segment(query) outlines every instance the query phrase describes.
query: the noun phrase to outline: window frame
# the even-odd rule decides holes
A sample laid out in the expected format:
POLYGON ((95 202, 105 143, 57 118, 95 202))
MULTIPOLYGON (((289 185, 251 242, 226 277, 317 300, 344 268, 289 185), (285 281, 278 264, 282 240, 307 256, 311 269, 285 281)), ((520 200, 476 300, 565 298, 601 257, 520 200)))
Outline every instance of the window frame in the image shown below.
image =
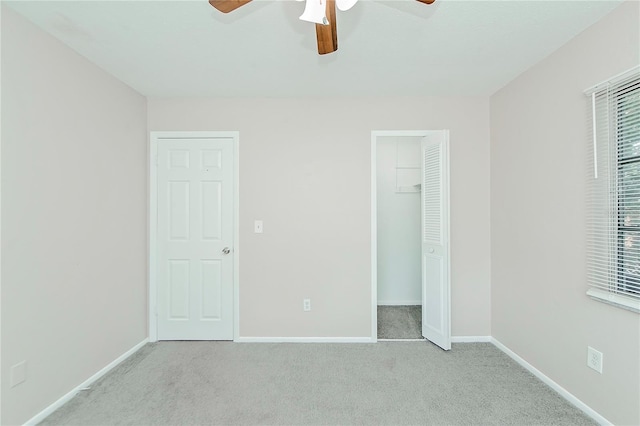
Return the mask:
MULTIPOLYGON (((621 152, 625 153, 625 139, 621 137, 621 120, 620 115, 625 109, 621 107, 621 98, 624 96, 640 96, 640 77, 631 81, 625 86, 630 88, 629 92, 623 94, 616 97, 614 116, 615 116, 614 123, 615 144, 616 172, 617 176, 616 180, 617 186, 615 194, 616 216, 616 230, 618 245, 617 247, 624 247, 626 235, 631 234, 636 236, 636 241, 640 241, 640 225, 624 225, 625 219, 625 214, 627 202, 630 198, 625 191, 620 190, 620 183, 623 182, 624 168, 630 165, 635 165, 640 172, 640 154, 625 157, 621 156, 621 152)), ((631 292, 626 289, 628 280, 627 278, 628 274, 625 270, 625 261, 624 250, 617 250, 616 287, 617 292, 631 292)), ((640 290, 632 289, 638 296, 629 295, 628 297, 635 298, 640 298, 640 290)))
MULTIPOLYGON (((640 313, 640 288, 631 288, 637 295, 631 294, 628 288, 629 274, 625 269, 625 263, 629 263, 625 250, 625 239, 629 233, 636 236, 636 242, 640 244, 640 224, 630 226, 624 225, 626 208, 629 199, 633 199, 634 184, 627 188, 623 183, 623 176, 630 164, 635 165, 640 173, 640 154, 623 157, 619 155, 625 152, 627 140, 621 136, 621 110, 626 111, 621 105, 621 98, 628 95, 637 97, 640 90, 640 65, 584 92, 591 97, 593 128, 593 155, 594 180, 598 179, 598 149, 596 123, 603 118, 597 114, 596 101, 597 97, 605 96, 605 102, 615 107, 606 110, 606 120, 613 129, 609 129, 609 137, 606 143, 612 152, 610 158, 606 160, 609 168, 608 176, 610 188, 606 196, 610 206, 608 223, 613 226, 607 230, 609 244, 610 256, 607 261, 600 261, 587 265, 591 267, 604 266, 609 271, 601 274, 608 274, 613 278, 602 280, 601 278, 593 279, 589 277, 590 283, 587 295, 595 300, 640 313), (610 91, 611 87, 615 88, 613 95, 610 91), (609 289, 601 283, 608 283, 609 289)), ((630 260, 640 262, 640 252, 630 260)), ((597 248, 593 253, 598 253, 597 248)))

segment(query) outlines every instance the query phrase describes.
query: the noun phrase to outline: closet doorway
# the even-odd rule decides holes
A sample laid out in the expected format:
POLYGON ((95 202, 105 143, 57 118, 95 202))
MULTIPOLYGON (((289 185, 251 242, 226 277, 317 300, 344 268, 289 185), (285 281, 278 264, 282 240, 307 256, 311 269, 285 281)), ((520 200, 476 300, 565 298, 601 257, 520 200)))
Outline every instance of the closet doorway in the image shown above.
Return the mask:
POLYGON ((372 319, 374 340, 422 340, 426 338, 444 349, 450 349, 449 218, 449 180, 448 131, 386 131, 372 133, 372 319))

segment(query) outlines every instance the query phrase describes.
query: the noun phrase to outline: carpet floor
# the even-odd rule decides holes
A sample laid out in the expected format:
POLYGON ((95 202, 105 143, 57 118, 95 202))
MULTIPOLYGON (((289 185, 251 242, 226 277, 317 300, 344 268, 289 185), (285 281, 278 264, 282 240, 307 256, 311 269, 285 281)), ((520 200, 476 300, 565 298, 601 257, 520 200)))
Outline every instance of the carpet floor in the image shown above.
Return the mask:
POLYGON ((454 344, 452 350, 446 352, 426 342, 380 342, 376 344, 258 344, 223 342, 164 342, 148 344, 88 389, 83 391, 43 421, 43 425, 370 425, 378 424, 397 425, 594 425, 593 421, 489 343, 454 344))
POLYGON ((377 306, 377 313, 378 318, 377 331, 378 339, 418 339, 422 338, 422 332, 421 328, 422 318, 422 307, 419 305, 411 305, 409 306, 377 306))

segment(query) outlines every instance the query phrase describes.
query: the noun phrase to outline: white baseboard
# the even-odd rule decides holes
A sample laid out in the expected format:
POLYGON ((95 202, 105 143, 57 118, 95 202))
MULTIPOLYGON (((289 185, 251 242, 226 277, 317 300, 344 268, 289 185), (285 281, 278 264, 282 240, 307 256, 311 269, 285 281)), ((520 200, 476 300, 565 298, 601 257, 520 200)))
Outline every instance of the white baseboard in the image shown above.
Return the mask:
POLYGON ((412 305, 410 306, 422 305, 422 301, 420 300, 405 300, 401 301, 378 301, 377 304, 379 306, 399 306, 412 305))
POLYGON ((239 337, 233 341, 239 343, 375 343, 376 339, 372 339, 371 337, 239 337))
POLYGON ((609 421, 575 396, 561 386, 511 350, 496 339, 492 337, 491 342, 499 349, 539 379, 558 393, 569 402, 601 425, 613 425, 609 421))
POLYGON ((150 340, 147 338, 137 344, 86 380, 59 399, 39 413, 26 422, 25 421, 25 426, 30 426, 35 425, 44 420, 48 416, 63 405, 70 400, 81 390, 88 387, 118 365, 136 352, 150 340))
MULTIPOLYGON (((374 343, 377 341, 422 341, 425 339, 376 339, 369 337, 238 337, 233 341, 239 343, 374 343)), ((492 342, 491 336, 452 336, 451 343, 467 343, 492 342)))
POLYGON ((451 338, 451 342, 454 343, 488 343, 492 341, 492 337, 490 336, 452 336, 451 338))

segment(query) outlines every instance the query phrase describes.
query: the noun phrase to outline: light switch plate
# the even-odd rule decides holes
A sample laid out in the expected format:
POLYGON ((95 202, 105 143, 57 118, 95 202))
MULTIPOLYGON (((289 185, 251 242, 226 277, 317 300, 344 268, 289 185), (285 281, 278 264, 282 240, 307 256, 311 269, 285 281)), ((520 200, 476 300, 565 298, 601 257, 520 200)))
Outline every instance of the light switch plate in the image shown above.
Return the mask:
POLYGON ((263 221, 261 220, 255 220, 254 225, 254 232, 257 233, 263 233, 263 221))

